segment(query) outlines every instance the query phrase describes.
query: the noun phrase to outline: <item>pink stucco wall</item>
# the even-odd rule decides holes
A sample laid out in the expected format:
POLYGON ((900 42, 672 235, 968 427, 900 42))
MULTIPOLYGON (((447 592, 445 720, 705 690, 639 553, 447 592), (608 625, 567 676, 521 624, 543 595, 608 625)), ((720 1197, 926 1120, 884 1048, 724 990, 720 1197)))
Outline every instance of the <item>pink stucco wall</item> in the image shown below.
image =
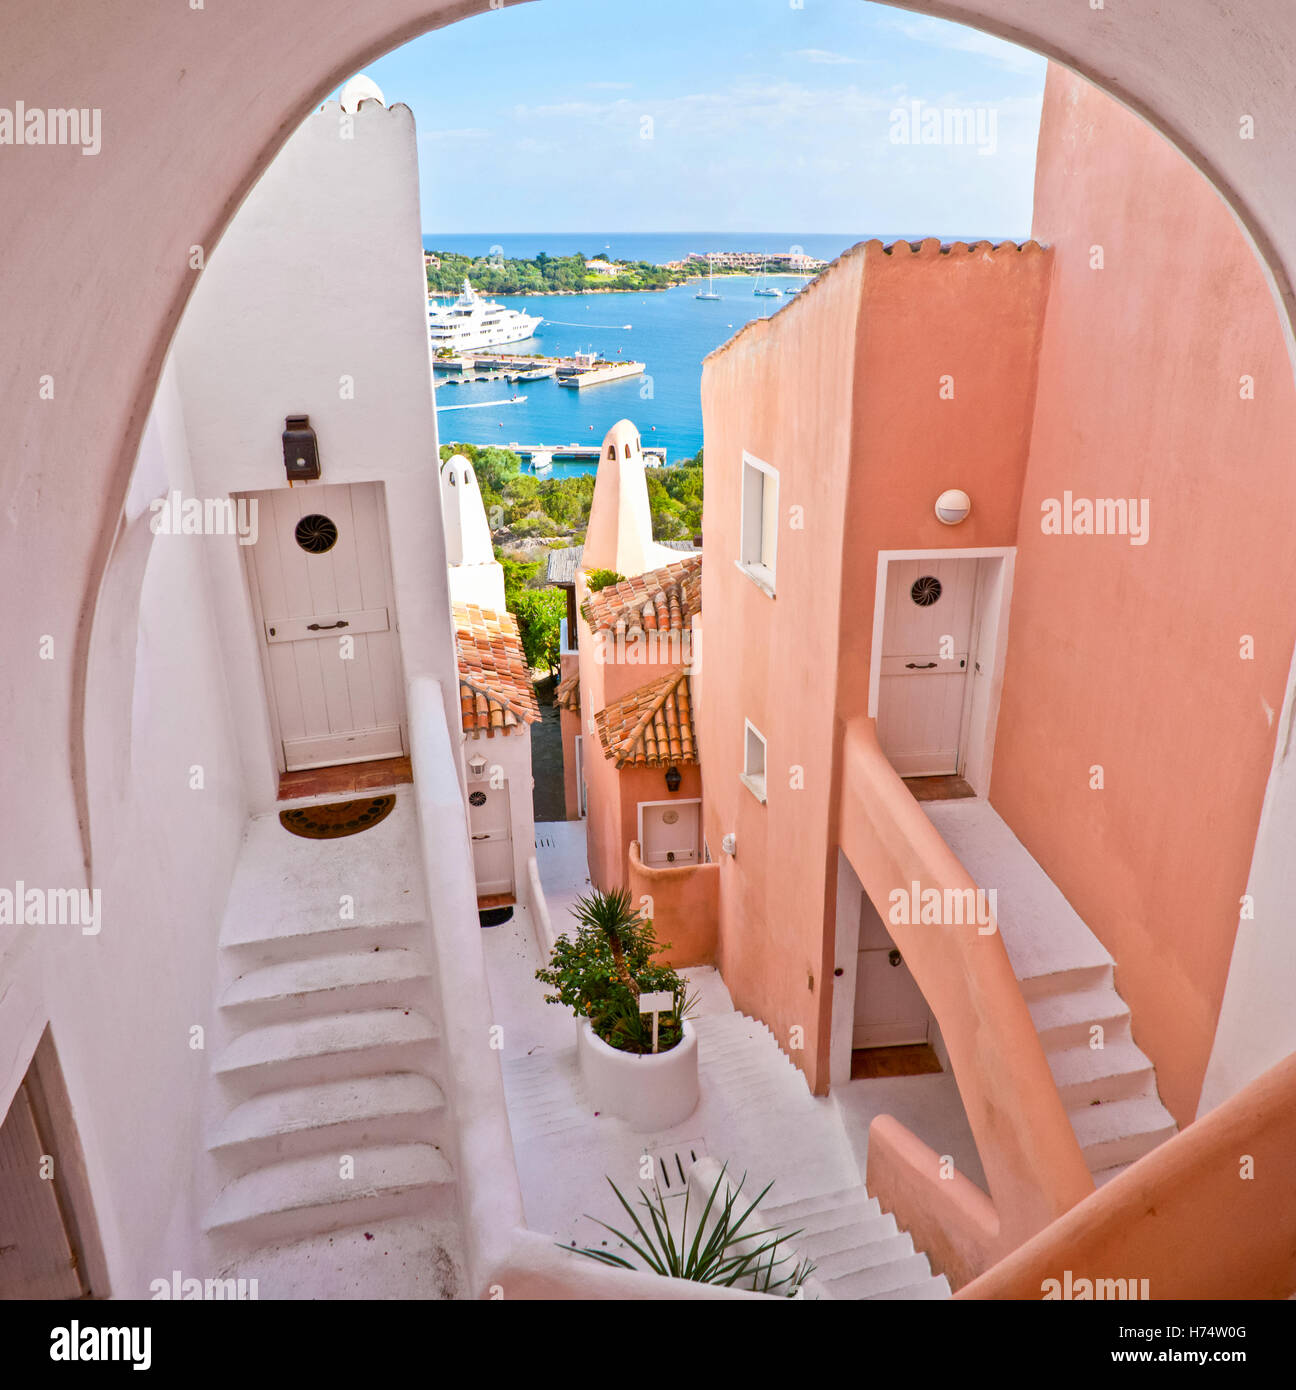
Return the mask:
MULTIPOLYGON (((581 819, 575 745, 575 739, 582 734, 580 708, 573 710, 562 708, 559 712, 559 724, 563 761, 564 787, 564 805, 567 819, 581 819)), ((560 679, 564 680, 578 672, 579 666, 577 653, 562 653, 560 679)))
POLYGON ((707 834, 714 847, 728 830, 738 834, 738 855, 722 859, 720 959, 737 1006, 758 1016, 788 1045, 795 1025, 804 1029, 805 1047, 790 1053, 816 1089, 826 1090, 836 850, 834 771, 841 720, 866 713, 877 553, 883 549, 1010 545, 1014 535, 1028 448, 1040 327, 1047 297, 1049 254, 1036 246, 957 246, 945 252, 933 241, 888 252, 877 241, 855 248, 802 298, 769 321, 754 324, 708 361, 702 390, 708 443, 708 494, 704 525, 709 623, 701 738, 707 766, 707 834), (741 461, 744 448, 779 470, 780 510, 776 595, 772 600, 738 571, 741 461), (763 807, 740 782, 745 717, 767 737, 767 803, 763 807), (953 532, 933 516, 937 495, 957 485, 973 496, 973 516, 953 532), (943 377, 953 379, 953 400, 940 399, 943 377))
POLYGON ((707 454, 707 494, 703 522, 707 622, 699 739, 705 765, 704 833, 720 866, 718 963, 737 1009, 764 1020, 813 1087, 828 1080, 818 1045, 826 1046, 831 957, 826 935, 825 889, 831 828, 835 678, 840 595, 831 581, 832 557, 841 553, 850 449, 855 338, 865 256, 857 249, 772 319, 754 323, 705 363, 702 388, 707 454), (771 598, 738 569, 742 456, 745 449, 780 470, 780 524, 775 598, 771 598), (762 805, 742 782, 745 718, 767 738, 767 802, 762 805), (727 833, 736 835, 736 855, 721 853, 721 842, 727 833), (791 530, 786 522, 794 505, 803 529, 791 530))
POLYGON ((665 963, 679 968, 715 964, 720 866, 714 863, 672 868, 645 867, 640 858, 640 845, 636 839, 629 849, 628 885, 633 904, 652 918, 657 939, 663 948, 657 957, 665 963))
MULTIPOLYGON (((629 847, 638 837, 638 803, 701 797, 701 769, 696 765, 680 764, 681 786, 674 795, 666 789, 664 768, 618 767, 605 755, 592 720, 608 705, 678 668, 669 662, 603 660, 606 655, 635 657, 654 650, 632 642, 621 648, 596 642, 582 613, 578 617, 578 646, 581 683, 581 713, 587 795, 587 856, 593 885, 606 890, 627 885, 629 874, 629 847)), ((577 611, 588 596, 583 573, 577 575, 577 611)), ((663 642, 659 654, 670 655, 673 649, 663 642)))
POLYGON ((1054 244, 1054 279, 1042 351, 1030 464, 1023 495, 1008 655, 991 800, 1117 960, 1116 984, 1132 1009, 1135 1038, 1156 1064, 1161 1096, 1180 1124, 1192 1119, 1214 1031, 1273 749, 1275 713, 1282 705, 1296 617, 1283 598, 1296 580, 1291 518, 1296 492, 1291 456, 1296 401, 1282 333, 1259 263, 1221 200, 1188 163, 1131 114, 1087 84, 1054 67, 1046 91, 1036 191, 1035 234, 1054 244), (1150 500, 1150 541, 1137 547, 1121 536, 1045 536, 1040 527, 1041 503, 1067 490, 1077 497, 1136 497, 1150 500), (1254 377, 1255 400, 1240 399, 1241 375, 1254 377), (1089 788, 1093 764, 1104 768, 1104 789, 1089 788), (1240 641, 1254 636, 1255 660, 1242 660, 1240 641), (1090 268, 1093 246, 1102 246, 1104 269, 1090 268))

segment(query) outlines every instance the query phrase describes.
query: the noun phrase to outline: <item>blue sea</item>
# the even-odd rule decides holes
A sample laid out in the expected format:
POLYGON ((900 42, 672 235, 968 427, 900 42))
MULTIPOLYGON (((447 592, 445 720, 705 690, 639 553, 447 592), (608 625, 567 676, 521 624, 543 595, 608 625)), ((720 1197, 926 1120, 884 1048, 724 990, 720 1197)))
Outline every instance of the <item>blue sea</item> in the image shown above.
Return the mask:
MULTIPOLYGON (((545 318, 534 337, 510 350, 554 355, 593 350, 605 358, 643 361, 647 372, 641 377, 580 390, 559 387, 553 380, 514 384, 502 381, 442 386, 437 391, 441 443, 559 445, 596 443, 622 417, 635 421, 646 445, 665 446, 669 463, 695 456, 703 441, 700 388, 703 359, 754 318, 769 316, 793 299, 755 297, 753 276, 716 278, 719 302, 696 300, 697 284, 652 293, 612 293, 572 296, 497 296, 498 301, 545 318), (508 403, 515 391, 525 401, 508 403)), ((604 235, 600 234, 425 235, 425 249, 485 255, 498 246, 507 258, 531 259, 542 250, 552 256, 580 253, 661 264, 698 252, 733 250, 781 251, 796 246, 818 259, 831 260, 874 234, 730 236, 701 234, 604 235)), ((585 465, 554 464, 554 475, 591 470, 585 465)), ((776 288, 802 283, 798 277, 769 277, 776 288)))

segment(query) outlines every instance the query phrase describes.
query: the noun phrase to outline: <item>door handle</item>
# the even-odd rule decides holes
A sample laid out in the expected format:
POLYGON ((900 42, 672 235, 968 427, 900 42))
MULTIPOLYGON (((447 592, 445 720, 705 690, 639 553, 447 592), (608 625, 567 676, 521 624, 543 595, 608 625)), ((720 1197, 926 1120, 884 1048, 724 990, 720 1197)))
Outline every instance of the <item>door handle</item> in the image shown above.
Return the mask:
POLYGON ((316 631, 329 630, 348 627, 350 623, 345 620, 341 620, 332 624, 323 625, 316 623, 308 625, 307 631, 316 631))
POLYGON ((490 839, 490 835, 486 834, 472 835, 472 841, 482 841, 490 839))
POLYGON ((901 953, 897 948, 892 948, 888 954, 888 959, 889 963, 893 968, 899 966, 903 963, 901 953))
POLYGON ((906 669, 915 670, 925 670, 934 668, 938 665, 937 661, 924 664, 906 663, 906 669))

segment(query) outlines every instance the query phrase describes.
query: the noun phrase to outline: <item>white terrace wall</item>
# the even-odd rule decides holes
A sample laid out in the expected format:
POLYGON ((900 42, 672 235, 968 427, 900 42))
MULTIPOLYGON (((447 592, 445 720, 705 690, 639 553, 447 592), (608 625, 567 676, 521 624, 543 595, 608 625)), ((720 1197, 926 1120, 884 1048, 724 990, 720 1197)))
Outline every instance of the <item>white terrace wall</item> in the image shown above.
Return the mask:
MULTIPOLYGON (((98 934, 86 935, 76 926, 0 927, 0 1113, 8 1106, 47 1021, 58 1050, 83 1150, 113 1294, 147 1298, 149 1283, 176 1268, 202 1275, 196 1203, 191 1178, 201 1141, 199 1105, 210 1060, 203 1043, 212 1011, 211 969, 220 921, 246 814, 243 781, 216 637, 206 538, 154 536, 147 501, 175 489, 192 493, 193 478, 174 372, 166 371, 145 430, 136 475, 100 599, 90 656, 86 737, 94 887, 102 894, 98 934)), ((43 889, 76 885, 75 874, 38 874, 8 859, 4 883, 12 889, 16 875, 43 889)))
MULTIPOLYGON (((318 437, 323 485, 373 481, 384 483, 404 678, 431 674, 448 693, 447 717, 458 726, 457 671, 448 603, 435 412, 426 324, 426 285, 421 241, 416 136, 410 109, 368 101, 352 116, 331 102, 306 120, 247 199, 195 289, 174 349, 200 493, 216 496, 286 487, 281 440, 287 414, 308 414, 318 437)), ((232 698, 249 741, 265 745, 248 759, 249 794, 257 806, 272 804, 272 762, 259 657, 239 549, 233 541, 221 547, 221 625, 230 649, 232 698)))
MULTIPOLYGON (((202 1145, 200 1106, 211 1058, 203 1045, 212 1014, 212 969, 222 914, 247 814, 274 806, 276 780, 257 644, 237 538, 153 534, 150 502, 175 490, 190 498, 284 487, 281 438, 286 413, 309 413, 320 438, 325 483, 380 481, 385 483, 405 674, 427 674, 457 693, 437 475, 437 444, 426 334, 414 126, 409 110, 366 103, 344 141, 340 108, 331 104, 309 118, 248 198, 195 288, 149 417, 95 614, 88 666, 85 732, 90 883, 102 893, 98 934, 66 926, 0 926, 0 1113, 7 1109, 44 1027, 51 1025, 77 1123, 113 1294, 138 1297, 173 1270, 205 1275, 193 1175, 202 1145)), ((79 888, 84 881, 80 860, 19 853, 7 837, 0 887, 79 888)), ((55 624, 50 660, 35 662, 36 679, 73 657, 55 624)), ((47 815, 51 788, 32 788, 47 815)))

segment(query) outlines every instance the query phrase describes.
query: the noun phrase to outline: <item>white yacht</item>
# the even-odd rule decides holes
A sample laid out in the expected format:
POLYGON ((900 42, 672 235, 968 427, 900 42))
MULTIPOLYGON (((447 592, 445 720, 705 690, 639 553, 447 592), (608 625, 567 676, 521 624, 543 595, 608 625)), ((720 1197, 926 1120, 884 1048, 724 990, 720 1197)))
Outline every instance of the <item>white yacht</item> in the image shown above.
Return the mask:
POLYGON ((480 297, 465 278, 461 295, 450 305, 431 304, 429 308, 429 333, 433 350, 449 349, 457 354, 519 342, 530 337, 544 320, 480 297))

